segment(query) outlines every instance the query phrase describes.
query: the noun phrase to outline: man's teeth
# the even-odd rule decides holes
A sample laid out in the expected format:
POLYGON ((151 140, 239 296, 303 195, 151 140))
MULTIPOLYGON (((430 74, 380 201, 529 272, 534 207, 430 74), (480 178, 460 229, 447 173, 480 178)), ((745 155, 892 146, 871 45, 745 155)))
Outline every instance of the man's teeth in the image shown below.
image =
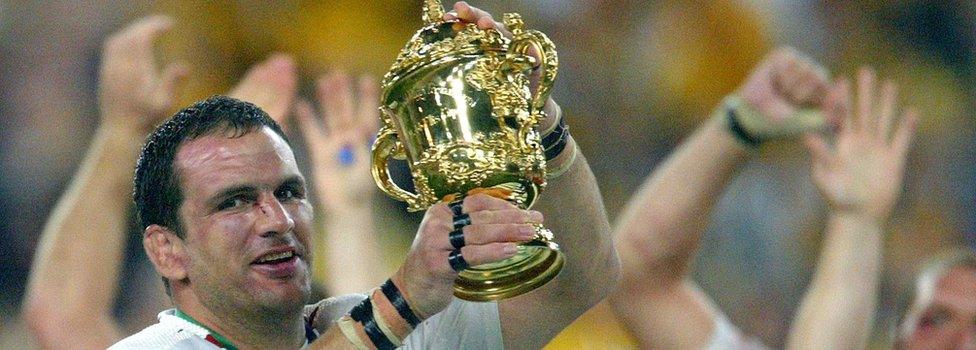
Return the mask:
POLYGON ((283 259, 290 258, 294 256, 294 252, 288 251, 285 252, 277 253, 270 254, 263 257, 258 261, 259 263, 264 262, 283 259))

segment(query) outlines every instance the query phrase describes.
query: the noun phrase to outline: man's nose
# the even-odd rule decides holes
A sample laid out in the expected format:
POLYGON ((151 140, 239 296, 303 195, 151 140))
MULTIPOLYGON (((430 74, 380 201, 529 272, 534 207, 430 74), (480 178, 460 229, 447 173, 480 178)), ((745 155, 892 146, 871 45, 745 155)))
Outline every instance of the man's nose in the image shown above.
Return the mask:
POLYGON ((278 235, 290 232, 294 227, 294 221, 290 214, 276 197, 270 195, 270 198, 262 200, 258 203, 261 215, 258 229, 262 236, 278 235))

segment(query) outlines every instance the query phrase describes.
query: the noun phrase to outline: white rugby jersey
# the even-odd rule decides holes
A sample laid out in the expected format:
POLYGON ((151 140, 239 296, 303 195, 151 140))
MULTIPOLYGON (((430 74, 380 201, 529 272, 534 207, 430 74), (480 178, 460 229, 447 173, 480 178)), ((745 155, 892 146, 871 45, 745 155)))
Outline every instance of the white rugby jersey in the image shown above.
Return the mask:
MULTIPOLYGON (((498 310, 496 302, 477 303, 454 298, 449 306, 441 312, 422 322, 404 341, 403 349, 504 349, 498 310)), ((159 322, 113 345, 109 350, 154 349, 189 350, 187 349, 217 350, 222 348, 207 338, 211 333, 206 329, 177 316, 174 308, 161 312, 158 317, 159 322)), ((305 316, 315 315, 314 324, 329 324, 346 314, 350 309, 364 299, 367 295, 347 295, 335 298, 330 298, 306 307, 305 316)), ((318 326, 320 331, 328 327, 318 326)))

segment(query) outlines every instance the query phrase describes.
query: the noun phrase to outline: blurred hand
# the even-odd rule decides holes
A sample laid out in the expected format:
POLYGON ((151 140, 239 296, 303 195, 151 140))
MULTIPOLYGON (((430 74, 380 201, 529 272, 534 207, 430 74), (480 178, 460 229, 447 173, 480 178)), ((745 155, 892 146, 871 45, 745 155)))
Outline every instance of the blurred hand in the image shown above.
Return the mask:
POLYGON ((824 110, 830 118, 843 121, 834 145, 828 145, 821 135, 807 134, 804 141, 812 156, 812 174, 814 182, 834 212, 864 215, 881 222, 887 219, 901 191, 906 155, 917 120, 915 112, 909 110, 896 122, 896 108, 897 86, 889 81, 884 82, 880 97, 875 98, 875 79, 873 71, 863 67, 858 75, 857 110, 852 110, 848 81, 841 81, 831 89, 825 99, 824 110), (893 131, 893 124, 898 124, 893 131))
POLYGON ((150 16, 139 20, 109 38, 103 48, 99 87, 99 101, 103 126, 118 128, 129 129, 141 136, 146 134, 171 111, 175 102, 175 92, 187 74, 187 68, 181 64, 169 64, 162 72, 158 72, 153 53, 153 42, 172 27, 172 19, 165 16, 150 16))
POLYGON ((228 95, 228 96, 255 104, 263 110, 283 128, 287 127, 287 118, 297 92, 297 76, 295 63, 291 56, 285 54, 277 53, 272 55, 264 61, 253 66, 249 69, 245 76, 228 95))
POLYGON ((792 48, 785 47, 775 50, 760 62, 737 92, 750 106, 760 113, 771 123, 781 123, 796 113, 802 107, 820 107, 827 89, 828 81, 825 69, 792 48))
POLYGON ((314 174, 315 186, 321 203, 329 210, 339 210, 349 207, 368 205, 371 195, 377 188, 370 174, 371 160, 371 141, 376 134, 379 122, 378 106, 379 104, 378 85, 373 77, 363 76, 358 81, 358 96, 354 97, 352 80, 346 73, 334 72, 319 79, 317 83, 316 94, 322 113, 318 117, 310 104, 301 100, 297 105, 296 113, 304 136, 308 145, 314 174), (319 123, 322 118, 325 122, 319 123))
MULTIPOLYGON (((393 278, 397 285, 404 291, 410 305, 424 318, 429 317, 444 309, 450 303, 453 293, 453 285, 457 274, 448 263, 448 256, 454 249, 447 238, 453 229, 453 213, 447 204, 441 203, 428 209, 405 261, 393 278)), ((465 197, 462 211, 470 216, 471 224, 463 228, 466 245, 461 248, 461 255, 471 266, 500 261, 513 256, 517 251, 517 243, 526 242, 535 237, 536 232, 532 224, 541 224, 544 219, 540 212, 520 209, 508 201, 482 193, 465 197)))

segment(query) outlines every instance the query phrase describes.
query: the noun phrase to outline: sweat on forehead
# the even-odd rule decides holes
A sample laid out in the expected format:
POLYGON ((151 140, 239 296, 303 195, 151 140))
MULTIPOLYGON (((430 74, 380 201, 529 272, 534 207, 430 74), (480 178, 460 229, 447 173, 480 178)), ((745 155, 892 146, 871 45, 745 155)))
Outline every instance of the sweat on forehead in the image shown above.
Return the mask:
POLYGON ((190 172, 222 170, 228 166, 238 166, 237 171, 257 171, 257 165, 279 163, 290 165, 296 164, 294 155, 289 145, 279 136, 266 127, 239 136, 233 135, 211 134, 187 141, 180 145, 175 158, 174 171, 180 175, 190 172))

